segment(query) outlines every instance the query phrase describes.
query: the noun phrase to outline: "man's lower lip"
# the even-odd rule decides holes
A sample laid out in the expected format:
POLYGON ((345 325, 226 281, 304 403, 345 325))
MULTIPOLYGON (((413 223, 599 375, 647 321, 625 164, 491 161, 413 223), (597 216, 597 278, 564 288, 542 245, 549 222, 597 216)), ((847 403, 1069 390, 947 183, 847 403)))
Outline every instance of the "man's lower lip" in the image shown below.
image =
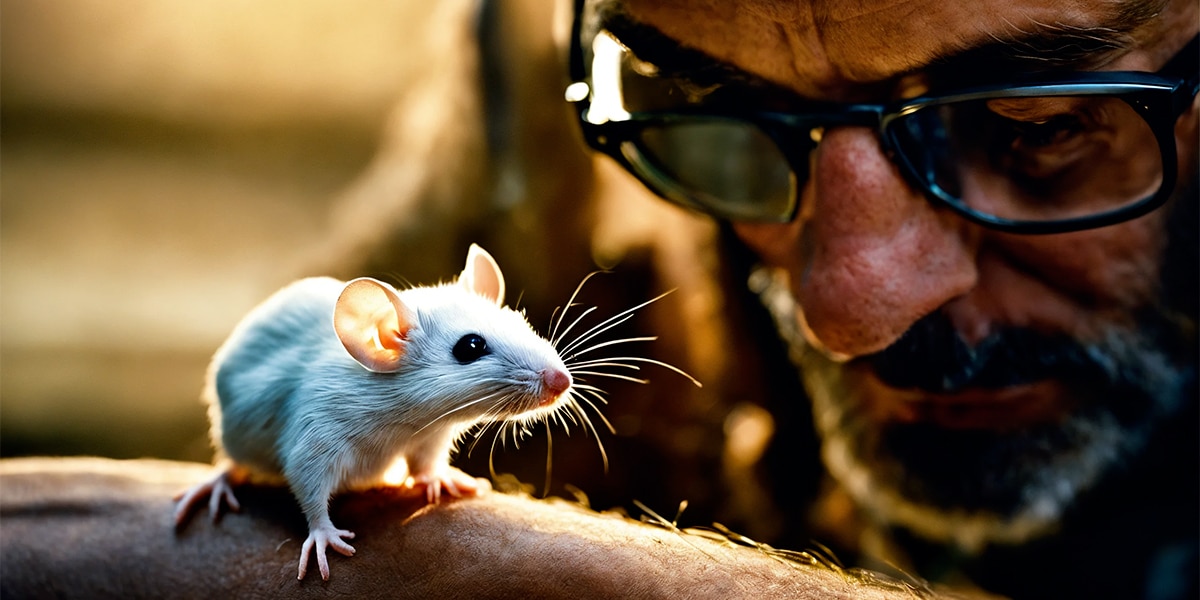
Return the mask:
POLYGON ((952 394, 936 394, 915 390, 899 390, 887 387, 874 380, 871 385, 873 414, 887 421, 909 423, 930 423, 949 429, 1002 431, 1061 422, 1069 413, 1071 406, 1067 389, 1057 381, 1046 381, 994 389, 970 389, 952 394))

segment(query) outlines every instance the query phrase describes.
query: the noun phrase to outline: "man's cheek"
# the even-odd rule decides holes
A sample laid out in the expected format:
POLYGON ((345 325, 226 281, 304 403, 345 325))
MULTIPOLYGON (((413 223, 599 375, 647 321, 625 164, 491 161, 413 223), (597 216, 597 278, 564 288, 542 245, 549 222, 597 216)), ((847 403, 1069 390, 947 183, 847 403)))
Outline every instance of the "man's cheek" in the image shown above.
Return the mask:
POLYGON ((1097 312, 1130 311, 1155 301, 1159 288, 1160 270, 1166 235, 1163 219, 1164 211, 1159 211, 1135 220, 1099 229, 1043 237, 1027 236, 1007 236, 999 251, 1008 255, 1033 277, 1040 279, 1049 286, 1074 299, 1081 310, 1097 312))
POLYGON ((804 261, 800 221, 798 220, 784 224, 771 223, 733 222, 733 228, 738 237, 768 265, 787 269, 794 278, 798 276, 804 261))

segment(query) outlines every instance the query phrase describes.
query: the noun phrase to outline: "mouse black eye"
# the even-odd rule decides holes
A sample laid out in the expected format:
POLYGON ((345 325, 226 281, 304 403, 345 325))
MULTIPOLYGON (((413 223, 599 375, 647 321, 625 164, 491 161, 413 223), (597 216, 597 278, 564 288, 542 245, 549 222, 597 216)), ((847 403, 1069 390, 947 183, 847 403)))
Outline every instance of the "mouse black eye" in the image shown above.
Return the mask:
POLYGON ((460 339, 455 345, 452 351, 456 360, 462 364, 467 364, 475 361, 485 355, 489 352, 486 342, 482 337, 476 334, 467 334, 460 339))

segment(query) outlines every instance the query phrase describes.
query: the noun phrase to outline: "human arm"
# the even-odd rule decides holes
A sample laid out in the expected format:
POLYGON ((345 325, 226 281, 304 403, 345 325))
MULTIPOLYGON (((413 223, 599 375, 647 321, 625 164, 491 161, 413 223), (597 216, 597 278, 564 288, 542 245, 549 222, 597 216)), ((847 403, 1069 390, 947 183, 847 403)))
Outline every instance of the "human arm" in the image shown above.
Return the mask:
POLYGON ((177 531, 171 526, 172 494, 207 474, 205 465, 156 461, 116 461, 96 459, 9 459, 0 464, 0 595, 7 597, 324 597, 329 595, 464 598, 493 597, 586 598, 774 598, 912 598, 900 585, 876 586, 844 573, 772 557, 757 550, 588 510, 570 503, 492 492, 423 509, 421 500, 382 490, 343 495, 333 503, 335 519, 358 533, 354 558, 335 557, 331 580, 295 580, 295 549, 304 537, 304 521, 286 489, 249 486, 239 491, 242 512, 224 515, 215 525, 204 512, 177 531))

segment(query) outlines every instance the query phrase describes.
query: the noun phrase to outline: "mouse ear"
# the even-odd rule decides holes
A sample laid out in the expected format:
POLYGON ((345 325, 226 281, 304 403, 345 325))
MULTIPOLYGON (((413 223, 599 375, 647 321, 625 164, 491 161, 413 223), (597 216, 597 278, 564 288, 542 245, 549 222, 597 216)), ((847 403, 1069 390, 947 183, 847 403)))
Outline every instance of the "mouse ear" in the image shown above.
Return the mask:
POLYGON ((337 301, 334 312, 334 328, 341 342, 350 355, 363 366, 372 372, 393 372, 399 368, 405 352, 405 338, 415 322, 415 314, 405 305, 391 286, 371 278, 358 278, 347 283, 337 301))
POLYGON ((458 279, 458 283, 468 289, 491 300, 499 306, 503 305, 505 290, 504 278, 497 264, 490 254, 478 245, 472 244, 469 249, 465 267, 458 279))

